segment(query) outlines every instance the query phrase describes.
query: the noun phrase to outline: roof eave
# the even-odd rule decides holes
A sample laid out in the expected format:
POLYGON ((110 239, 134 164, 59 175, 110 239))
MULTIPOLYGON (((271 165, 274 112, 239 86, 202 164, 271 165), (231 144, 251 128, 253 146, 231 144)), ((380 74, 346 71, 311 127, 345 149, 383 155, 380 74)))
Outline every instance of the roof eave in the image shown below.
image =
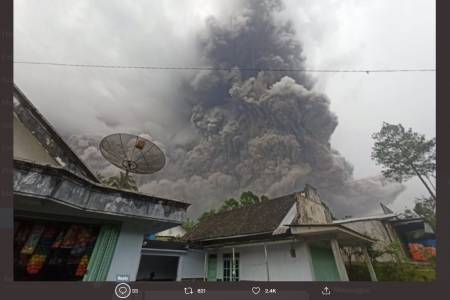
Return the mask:
POLYGON ((291 229, 292 234, 302 236, 300 237, 315 239, 325 238, 323 239, 335 238, 341 240, 341 244, 371 244, 377 241, 364 235, 356 231, 350 229, 346 227, 340 225, 330 224, 307 224, 303 225, 288 225, 291 229))
POLYGON ((14 160, 14 183, 13 190, 15 194, 24 196, 45 199, 79 209, 94 212, 125 217, 129 217, 167 222, 171 222, 175 224, 180 224, 186 220, 186 211, 190 204, 172 200, 159 198, 129 191, 113 189, 109 187, 90 181, 86 178, 73 173, 65 169, 46 165, 46 166, 24 161, 14 160))

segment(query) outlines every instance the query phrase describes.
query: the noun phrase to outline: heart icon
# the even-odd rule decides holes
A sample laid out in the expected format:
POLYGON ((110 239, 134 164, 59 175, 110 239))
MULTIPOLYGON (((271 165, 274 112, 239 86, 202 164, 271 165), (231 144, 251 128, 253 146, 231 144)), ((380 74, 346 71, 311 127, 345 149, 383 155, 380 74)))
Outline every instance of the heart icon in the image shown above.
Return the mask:
POLYGON ((254 295, 259 294, 260 290, 260 287, 252 287, 252 291, 254 295))

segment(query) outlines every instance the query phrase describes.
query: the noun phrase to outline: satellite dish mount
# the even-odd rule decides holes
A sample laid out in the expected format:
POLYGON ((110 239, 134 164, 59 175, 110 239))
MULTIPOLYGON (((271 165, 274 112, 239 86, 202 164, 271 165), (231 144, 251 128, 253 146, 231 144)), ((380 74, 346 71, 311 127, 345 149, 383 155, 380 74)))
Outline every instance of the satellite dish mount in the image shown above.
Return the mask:
POLYGON ((106 136, 101 140, 99 148, 104 158, 117 167, 125 171, 125 175, 127 178, 129 173, 144 174, 152 174, 162 169, 165 164, 165 156, 161 149, 155 144, 149 140, 136 135, 121 133, 117 133, 106 136))

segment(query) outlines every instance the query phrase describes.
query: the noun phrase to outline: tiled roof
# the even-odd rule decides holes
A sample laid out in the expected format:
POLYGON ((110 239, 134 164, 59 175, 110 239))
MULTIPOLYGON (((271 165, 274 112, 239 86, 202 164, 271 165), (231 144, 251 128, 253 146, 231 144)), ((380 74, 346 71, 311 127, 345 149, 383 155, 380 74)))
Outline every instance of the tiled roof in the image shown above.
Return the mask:
POLYGON ((235 209, 223 212, 210 216, 195 226, 184 238, 190 241, 197 241, 215 238, 223 238, 235 236, 272 232, 277 228, 295 202, 295 193, 281 197, 264 201, 254 205, 235 209))

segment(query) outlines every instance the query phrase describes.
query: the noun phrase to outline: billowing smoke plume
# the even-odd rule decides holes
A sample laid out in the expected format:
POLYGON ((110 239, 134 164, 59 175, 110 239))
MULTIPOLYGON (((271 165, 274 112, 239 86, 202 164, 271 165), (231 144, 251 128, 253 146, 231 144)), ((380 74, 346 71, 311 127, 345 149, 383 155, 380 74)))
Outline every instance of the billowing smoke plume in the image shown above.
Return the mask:
MULTIPOLYGON (((337 117, 329 110, 329 99, 324 95, 312 90, 315 81, 307 74, 293 71, 258 71, 254 69, 305 69, 305 59, 302 55, 302 47, 290 22, 274 20, 274 14, 283 8, 280 0, 252 0, 245 2, 231 19, 224 24, 212 17, 208 19, 206 28, 199 38, 199 48, 204 65, 226 68, 231 66, 232 70, 222 70, 198 71, 184 86, 184 93, 191 108, 191 123, 199 137, 183 144, 174 145, 169 143, 165 150, 168 160, 166 168, 157 174, 138 179, 144 192, 192 202, 191 215, 196 217, 205 210, 219 206, 223 200, 249 190, 259 195, 276 196, 301 190, 306 182, 316 186, 324 201, 328 203, 337 215, 351 215, 365 212, 377 206, 379 201, 392 202, 403 189, 400 185, 384 184, 382 178, 378 177, 354 181, 352 167, 337 151, 332 149, 329 141, 338 123, 337 117)), ((82 158, 99 161, 93 144, 86 146, 82 158)), ((108 165, 96 165, 101 170, 108 165)))

